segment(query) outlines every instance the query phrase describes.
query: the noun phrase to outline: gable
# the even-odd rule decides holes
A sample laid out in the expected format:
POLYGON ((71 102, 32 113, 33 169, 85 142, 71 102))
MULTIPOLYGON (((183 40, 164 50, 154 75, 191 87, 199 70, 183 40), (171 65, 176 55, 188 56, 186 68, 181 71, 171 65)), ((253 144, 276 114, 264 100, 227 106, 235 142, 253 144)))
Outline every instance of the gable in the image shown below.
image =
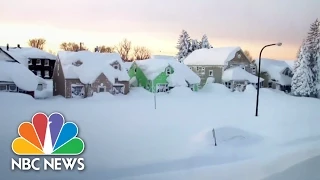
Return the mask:
POLYGON ((247 57, 241 49, 240 50, 236 52, 234 57, 229 61, 229 64, 251 64, 250 60, 247 57))

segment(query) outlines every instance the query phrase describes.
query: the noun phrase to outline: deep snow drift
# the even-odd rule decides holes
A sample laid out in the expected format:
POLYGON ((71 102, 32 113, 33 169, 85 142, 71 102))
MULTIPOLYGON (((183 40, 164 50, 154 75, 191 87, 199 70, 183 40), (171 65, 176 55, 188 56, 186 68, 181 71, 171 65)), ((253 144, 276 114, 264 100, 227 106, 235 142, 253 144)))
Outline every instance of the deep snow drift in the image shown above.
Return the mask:
POLYGON ((0 99, 5 102, 7 106, 1 106, 0 117, 3 121, 0 132, 1 142, 1 165, 0 174, 4 175, 5 179, 48 180, 61 178, 82 180, 93 179, 156 180, 210 180, 214 179, 225 180, 257 180, 274 176, 278 173, 284 172, 291 167, 308 159, 320 155, 320 124, 319 99, 293 97, 273 90, 261 89, 260 94, 259 116, 255 118, 255 92, 251 89, 242 93, 233 93, 223 85, 217 84, 208 84, 198 92, 187 91, 183 88, 174 90, 170 93, 163 93, 153 94, 141 88, 133 88, 129 94, 113 96, 107 93, 95 94, 92 98, 82 99, 65 99, 61 97, 54 97, 49 99, 35 100, 26 95, 5 93, 0 93, 0 99), (57 111, 62 113, 67 121, 73 121, 79 125, 79 135, 86 143, 85 152, 80 156, 85 158, 86 168, 85 172, 18 172, 12 173, 10 169, 10 158, 15 157, 10 148, 12 140, 17 137, 17 126, 24 121, 30 121, 33 114, 39 111, 49 114, 57 111), (214 146, 214 141, 212 133, 214 127, 217 139, 217 146, 214 146), (154 105, 156 99, 156 110, 154 105))

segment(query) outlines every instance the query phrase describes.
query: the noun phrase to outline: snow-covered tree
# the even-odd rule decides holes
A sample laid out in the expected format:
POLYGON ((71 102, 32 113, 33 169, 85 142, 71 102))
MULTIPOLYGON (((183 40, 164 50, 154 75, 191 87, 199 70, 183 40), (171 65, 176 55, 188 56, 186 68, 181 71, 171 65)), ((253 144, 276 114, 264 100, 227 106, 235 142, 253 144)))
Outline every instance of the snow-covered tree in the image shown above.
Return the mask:
POLYGON ((317 18, 315 22, 311 24, 309 32, 307 37, 305 40, 305 50, 304 54, 305 60, 310 68, 310 69, 312 73, 312 82, 310 85, 312 96, 314 96, 317 94, 317 90, 316 86, 319 79, 319 67, 317 59, 317 54, 319 50, 318 47, 318 41, 320 34, 319 29, 320 23, 317 18))
POLYGON ((199 40, 193 39, 191 41, 191 46, 190 44, 189 51, 190 53, 198 49, 200 49, 200 45, 198 41, 199 40))
POLYGON ((200 43, 200 47, 201 49, 205 48, 209 49, 212 48, 212 47, 209 42, 208 39, 209 38, 205 35, 203 35, 203 36, 200 43))
POLYGON ((190 46, 190 37, 188 33, 186 32, 188 31, 182 30, 182 32, 180 36, 179 37, 178 42, 176 47, 178 50, 177 58, 180 62, 189 55, 190 51, 189 52, 190 46))
POLYGON ((312 96, 313 92, 313 74, 311 69, 307 60, 308 56, 306 53, 307 45, 303 44, 300 50, 300 53, 298 58, 296 62, 295 63, 294 70, 294 74, 292 78, 291 91, 293 95, 298 96, 303 96, 307 97, 312 96))

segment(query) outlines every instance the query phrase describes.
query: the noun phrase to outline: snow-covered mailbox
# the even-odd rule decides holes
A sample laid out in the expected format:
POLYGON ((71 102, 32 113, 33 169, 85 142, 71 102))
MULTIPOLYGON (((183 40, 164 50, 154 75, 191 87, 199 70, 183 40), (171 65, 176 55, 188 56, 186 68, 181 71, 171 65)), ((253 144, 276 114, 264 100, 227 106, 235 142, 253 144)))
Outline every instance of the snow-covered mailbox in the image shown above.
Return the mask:
POLYGON ((0 61, 0 91, 5 92, 16 92, 28 94, 34 97, 34 91, 37 90, 38 84, 42 84, 44 81, 43 82, 26 67, 16 62, 14 62, 0 61))
POLYGON ((256 88, 260 88, 264 85, 263 84, 264 79, 260 78, 260 84, 258 87, 258 77, 246 71, 240 67, 231 67, 223 72, 222 79, 224 85, 233 91, 239 91, 241 92, 245 90, 246 86, 246 85, 251 84, 256 88))
POLYGON ((127 94, 129 91, 129 77, 127 71, 123 65, 123 61, 118 53, 104 53, 84 51, 74 52, 63 51, 58 53, 58 59, 55 66, 53 76, 53 95, 61 95, 67 98, 82 98, 91 96, 95 93, 108 92, 112 94, 127 94))

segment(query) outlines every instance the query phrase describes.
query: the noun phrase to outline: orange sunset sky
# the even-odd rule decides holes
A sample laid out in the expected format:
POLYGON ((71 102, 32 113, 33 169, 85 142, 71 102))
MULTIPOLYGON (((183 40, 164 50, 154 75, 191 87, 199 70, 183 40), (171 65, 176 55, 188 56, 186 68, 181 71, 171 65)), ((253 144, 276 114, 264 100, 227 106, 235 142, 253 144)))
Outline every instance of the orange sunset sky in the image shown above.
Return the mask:
POLYGON ((241 3, 233 4, 234 1, 204 0, 195 1, 191 0, 162 1, 148 0, 138 0, 134 1, 129 0, 115 1, 64 0, 48 1, 32 0, 26 1, 12 0, 1 4, 0 11, 0 45, 17 46, 15 45, 27 46, 28 39, 41 37, 47 39, 46 50, 59 51, 59 45, 63 42, 82 42, 92 50, 98 45, 115 46, 123 39, 127 38, 135 45, 147 46, 155 54, 161 54, 174 55, 178 52, 175 48, 181 29, 186 29, 191 37, 200 40, 203 34, 207 34, 210 42, 214 47, 233 46, 239 46, 244 50, 249 50, 254 58, 258 57, 259 51, 265 44, 282 42, 283 46, 279 47, 275 46, 265 49, 263 57, 279 59, 295 59, 296 53, 303 39, 307 34, 310 25, 320 14, 316 7, 320 7, 320 0, 263 0, 257 1, 245 0, 241 3))

